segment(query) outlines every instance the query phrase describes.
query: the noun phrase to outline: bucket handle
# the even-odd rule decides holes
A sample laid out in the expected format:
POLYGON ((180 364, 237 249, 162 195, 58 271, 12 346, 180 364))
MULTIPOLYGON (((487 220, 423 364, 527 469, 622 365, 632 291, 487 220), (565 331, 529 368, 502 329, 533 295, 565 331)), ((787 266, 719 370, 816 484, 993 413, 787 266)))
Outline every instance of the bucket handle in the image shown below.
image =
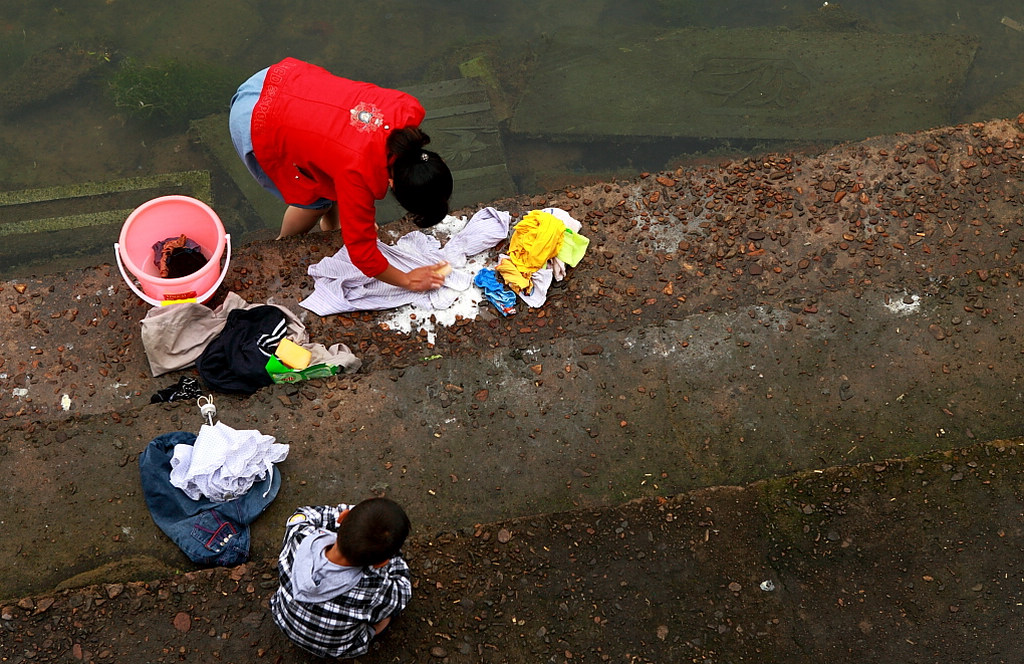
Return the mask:
MULTIPOLYGON (((164 306, 169 302, 158 300, 147 295, 143 292, 127 274, 119 250, 119 243, 113 243, 114 251, 117 264, 120 272, 124 280, 131 289, 139 298, 155 307, 164 306)), ((226 247, 224 268, 212 288, 202 295, 195 298, 195 302, 204 302, 214 294, 222 283, 227 273, 231 255, 231 238, 230 234, 225 234, 225 243, 226 247)))

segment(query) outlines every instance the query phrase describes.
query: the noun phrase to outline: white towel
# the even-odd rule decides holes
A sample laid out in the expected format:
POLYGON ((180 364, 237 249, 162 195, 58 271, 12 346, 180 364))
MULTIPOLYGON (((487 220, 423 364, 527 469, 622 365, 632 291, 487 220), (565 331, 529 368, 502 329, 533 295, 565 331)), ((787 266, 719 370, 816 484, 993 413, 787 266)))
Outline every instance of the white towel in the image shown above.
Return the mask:
POLYGON ((284 460, 288 456, 289 445, 275 443, 275 437, 263 435, 258 430, 236 430, 218 421, 215 425, 202 425, 193 445, 176 444, 171 461, 170 484, 183 490, 191 499, 196 500, 203 496, 214 502, 224 502, 242 496, 250 490, 257 480, 272 479, 273 464, 284 460))

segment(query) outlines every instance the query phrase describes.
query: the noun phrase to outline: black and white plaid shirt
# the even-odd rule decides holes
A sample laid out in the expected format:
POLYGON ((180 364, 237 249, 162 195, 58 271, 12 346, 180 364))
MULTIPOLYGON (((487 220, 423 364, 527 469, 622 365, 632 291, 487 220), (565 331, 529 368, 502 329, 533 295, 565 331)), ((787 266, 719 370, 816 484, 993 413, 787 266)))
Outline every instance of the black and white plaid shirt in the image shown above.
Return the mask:
POLYGON ((283 632, 299 646, 321 657, 356 657, 366 653, 374 633, 374 625, 404 609, 412 596, 411 573, 404 560, 397 555, 381 568, 364 567, 362 579, 351 589, 328 601, 316 603, 299 602, 293 598, 292 569, 296 549, 305 538, 316 533, 319 528, 337 531, 337 516, 351 505, 313 506, 300 508, 288 519, 279 565, 280 587, 271 600, 271 609, 275 622, 283 632))

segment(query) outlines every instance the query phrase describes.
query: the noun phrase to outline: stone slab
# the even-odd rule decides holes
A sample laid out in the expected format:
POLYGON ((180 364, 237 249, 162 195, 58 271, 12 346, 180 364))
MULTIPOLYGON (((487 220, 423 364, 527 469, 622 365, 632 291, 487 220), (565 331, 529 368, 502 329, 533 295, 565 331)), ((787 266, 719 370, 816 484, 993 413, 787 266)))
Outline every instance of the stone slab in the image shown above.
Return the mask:
POLYGON ((72 266, 82 260, 86 264, 95 264, 98 255, 111 259, 112 244, 117 241, 121 227, 131 211, 148 200, 159 196, 176 194, 192 196, 212 205, 212 191, 209 171, 183 171, 179 172, 97 182, 0 192, 0 276, 12 276, 37 263, 49 265, 62 264, 72 266))
POLYGON ((816 140, 848 140, 948 124, 954 102, 978 47, 972 40, 948 35, 892 35, 855 32, 815 32, 752 28, 675 31, 649 41, 600 44, 562 44, 541 55, 534 75, 515 110, 509 127, 514 134, 570 140, 604 139, 673 138, 816 140), (596 103, 593 90, 603 91, 596 103))
MULTIPOLYGON (((451 204, 452 210, 515 195, 515 186, 508 172, 503 144, 497 121, 484 86, 475 78, 462 78, 401 88, 421 101, 426 111, 426 117, 422 127, 431 138, 430 148, 442 155, 452 170, 455 183, 451 204)), ((406 213, 391 196, 377 204, 378 216, 382 222, 400 218, 406 213)))

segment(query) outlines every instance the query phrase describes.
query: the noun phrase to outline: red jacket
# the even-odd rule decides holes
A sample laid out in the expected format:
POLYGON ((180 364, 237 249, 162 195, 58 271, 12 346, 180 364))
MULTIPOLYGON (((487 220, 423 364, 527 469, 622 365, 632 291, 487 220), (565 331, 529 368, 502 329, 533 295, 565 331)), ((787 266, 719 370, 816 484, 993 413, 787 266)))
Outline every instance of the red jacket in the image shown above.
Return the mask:
POLYGON ((353 262, 366 276, 375 277, 389 266, 377 247, 374 201, 386 196, 389 178, 386 139, 391 130, 420 125, 426 112, 415 98, 405 93, 339 77, 317 66, 290 57, 269 68, 258 103, 253 110, 251 126, 254 156, 289 204, 309 205, 324 197, 338 203, 342 236, 353 262))

